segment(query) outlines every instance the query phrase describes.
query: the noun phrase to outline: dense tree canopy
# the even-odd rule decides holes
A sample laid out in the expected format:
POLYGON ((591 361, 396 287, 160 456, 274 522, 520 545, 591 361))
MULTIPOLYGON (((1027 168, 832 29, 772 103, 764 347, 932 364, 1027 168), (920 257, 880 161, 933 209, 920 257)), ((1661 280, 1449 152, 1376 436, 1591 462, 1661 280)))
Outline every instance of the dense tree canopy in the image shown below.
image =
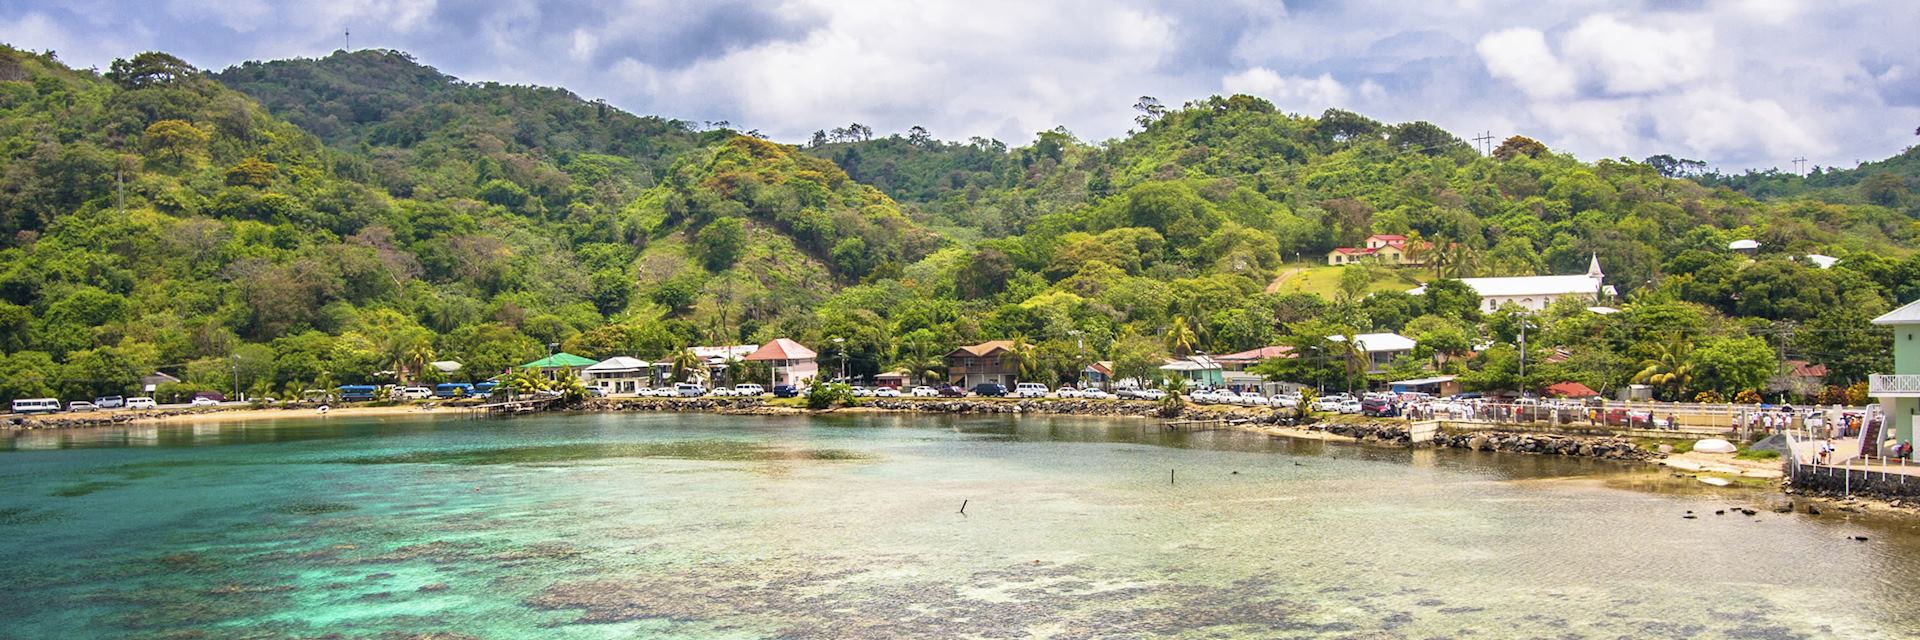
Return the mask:
POLYGON ((210 75, 161 52, 115 62, 105 74, 69 69, 51 56, 0 47, 0 392, 17 397, 122 391, 156 368, 185 377, 181 390, 232 387, 282 395, 343 383, 440 376, 426 361, 461 360, 464 377, 487 377, 557 346, 584 355, 665 359, 689 346, 794 338, 819 348, 841 339, 850 373, 940 373, 940 354, 955 345, 1024 335, 1021 368, 1043 382, 1072 378, 1092 360, 1110 360, 1122 376, 1152 377, 1162 356, 1286 345, 1299 356, 1262 367, 1273 378, 1343 388, 1368 384, 1367 364, 1338 336, 1396 330, 1422 346, 1385 375, 1454 371, 1481 389, 1519 389, 1572 379, 1601 390, 1656 377, 1664 395, 1774 389, 1779 355, 1829 364, 1831 383, 1847 385, 1885 367, 1887 336, 1864 320, 1920 296, 1920 215, 1915 152, 1848 170, 1726 176, 1673 156, 1585 163, 1515 135, 1487 157, 1431 122, 1381 123, 1353 113, 1290 114, 1254 96, 1213 96, 1176 107, 1141 97, 1136 132, 1094 143, 1056 127, 1014 147, 996 140, 942 141, 923 128, 886 136, 858 123, 824 129, 802 149, 719 128, 632 114, 555 89, 460 82, 395 51, 338 52, 323 59, 248 63, 210 75), (1487 313, 1463 277, 1583 272, 1596 255, 1621 293, 1610 316, 1570 303, 1537 314, 1487 313), (1427 267, 1353 267, 1316 293, 1288 293, 1276 284, 1375 232, 1407 235, 1427 267), (1754 256, 1727 252, 1728 240, 1760 240, 1754 256), (1426 295, 1407 295, 1397 281, 1418 278, 1426 295), (1528 326, 1524 376, 1516 327, 1528 326), (1830 269, 1809 262, 1809 253, 1840 258, 1830 269))

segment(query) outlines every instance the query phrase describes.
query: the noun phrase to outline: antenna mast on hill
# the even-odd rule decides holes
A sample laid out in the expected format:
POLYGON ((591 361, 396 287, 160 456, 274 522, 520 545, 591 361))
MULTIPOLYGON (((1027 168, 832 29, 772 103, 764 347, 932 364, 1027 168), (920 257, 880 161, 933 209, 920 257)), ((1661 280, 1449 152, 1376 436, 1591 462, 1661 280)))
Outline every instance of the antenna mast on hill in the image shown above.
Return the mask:
POLYGON ((344 51, 351 52, 351 32, 349 27, 344 31, 345 43, 345 47, 344 51))
POLYGON ((1472 139, 1481 145, 1483 151, 1483 155, 1490 155, 1491 151, 1491 142, 1494 138, 1489 130, 1481 135, 1472 139))
POLYGON ((1796 174, 1801 177, 1805 178, 1804 165, 1807 161, 1807 159, 1803 157, 1798 157, 1792 160, 1796 168, 1796 174))

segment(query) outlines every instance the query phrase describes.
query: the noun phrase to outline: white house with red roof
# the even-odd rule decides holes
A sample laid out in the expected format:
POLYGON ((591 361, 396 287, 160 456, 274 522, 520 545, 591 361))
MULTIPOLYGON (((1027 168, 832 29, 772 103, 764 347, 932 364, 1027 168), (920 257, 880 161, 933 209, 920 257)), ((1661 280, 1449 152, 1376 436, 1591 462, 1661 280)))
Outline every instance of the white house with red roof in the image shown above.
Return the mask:
MULTIPOLYGON (((1408 240, 1405 236, 1396 234, 1375 234, 1367 238, 1362 247, 1342 247, 1331 250, 1327 255, 1327 263, 1332 266, 1340 266, 1349 264, 1364 263, 1417 266, 1425 264, 1425 258, 1409 258, 1408 253, 1408 240)), ((1429 242, 1420 242, 1420 249, 1430 249, 1433 245, 1429 242)))

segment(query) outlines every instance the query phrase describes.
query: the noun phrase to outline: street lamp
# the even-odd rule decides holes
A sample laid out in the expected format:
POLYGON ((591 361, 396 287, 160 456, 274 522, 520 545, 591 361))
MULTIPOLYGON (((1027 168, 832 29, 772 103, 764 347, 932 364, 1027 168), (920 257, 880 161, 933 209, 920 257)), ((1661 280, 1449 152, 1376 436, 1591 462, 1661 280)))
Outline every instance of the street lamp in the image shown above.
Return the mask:
POLYGON ((840 373, 839 377, 841 382, 847 382, 847 374, 846 370, 847 364, 847 353, 844 346, 845 338, 836 337, 831 340, 836 344, 836 348, 840 351, 841 362, 840 373))

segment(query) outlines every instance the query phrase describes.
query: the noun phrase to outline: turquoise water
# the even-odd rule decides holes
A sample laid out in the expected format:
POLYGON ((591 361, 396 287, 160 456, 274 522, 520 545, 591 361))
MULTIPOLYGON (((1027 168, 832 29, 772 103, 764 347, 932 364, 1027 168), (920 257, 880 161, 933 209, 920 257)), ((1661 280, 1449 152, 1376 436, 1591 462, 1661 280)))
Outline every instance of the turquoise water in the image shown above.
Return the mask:
POLYGON ((1717 489, 1638 467, 1546 457, 1368 448, 1227 432, 1163 433, 1144 421, 873 416, 785 418, 696 415, 576 415, 510 419, 339 419, 17 434, 0 442, 0 638, 400 638, 437 633, 479 638, 1326 637, 1913 637, 1920 632, 1920 529, 1911 521, 1839 515, 1713 515, 1714 510, 1766 500, 1759 489, 1717 489))

